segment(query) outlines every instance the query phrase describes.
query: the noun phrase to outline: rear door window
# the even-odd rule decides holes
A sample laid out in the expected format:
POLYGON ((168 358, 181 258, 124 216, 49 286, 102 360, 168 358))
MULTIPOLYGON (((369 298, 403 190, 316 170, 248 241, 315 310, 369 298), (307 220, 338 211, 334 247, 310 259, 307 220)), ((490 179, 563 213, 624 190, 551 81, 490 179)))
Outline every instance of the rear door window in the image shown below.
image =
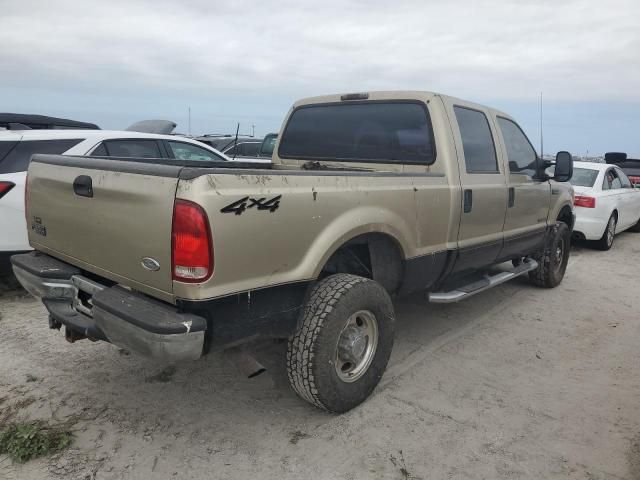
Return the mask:
POLYGON ((108 140, 102 143, 106 146, 106 151, 108 156, 119 157, 156 158, 160 158, 164 157, 161 153, 159 145, 156 140, 144 139, 123 139, 119 140, 108 140))
POLYGON ((65 139, 47 140, 19 141, 0 161, 0 173, 11 173, 27 171, 29 164, 32 155, 37 153, 46 154, 62 154, 85 139, 65 139))
POLYGON ((394 163, 417 163, 430 164, 435 161, 435 151, 431 123, 425 104, 409 102, 368 102, 315 105, 302 107, 293 112, 286 127, 279 145, 278 153, 280 157, 304 160, 326 160, 394 163))
POLYGON ((622 188, 622 184, 614 168, 610 168, 605 174, 602 190, 609 190, 618 189, 622 188))
POLYGON ((485 114, 480 111, 471 109, 465 107, 455 106, 454 109, 459 128, 462 141, 466 168, 467 173, 499 173, 493 137, 485 114))

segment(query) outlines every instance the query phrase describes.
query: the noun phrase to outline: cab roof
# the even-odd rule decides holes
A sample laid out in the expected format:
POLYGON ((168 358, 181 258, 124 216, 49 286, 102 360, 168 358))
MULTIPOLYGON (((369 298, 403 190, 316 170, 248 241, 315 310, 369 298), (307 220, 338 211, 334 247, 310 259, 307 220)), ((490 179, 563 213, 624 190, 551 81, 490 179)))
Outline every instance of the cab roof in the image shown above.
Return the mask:
POLYGON ((317 96, 304 98, 294 102, 293 109, 305 105, 328 103, 338 103, 346 101, 356 101, 386 100, 390 101, 397 100, 412 100, 427 101, 437 97, 445 98, 454 103, 461 102, 474 105, 483 109, 489 109, 497 115, 512 119, 511 115, 488 106, 479 104, 465 100, 431 91, 406 90, 375 91, 337 94, 317 96))

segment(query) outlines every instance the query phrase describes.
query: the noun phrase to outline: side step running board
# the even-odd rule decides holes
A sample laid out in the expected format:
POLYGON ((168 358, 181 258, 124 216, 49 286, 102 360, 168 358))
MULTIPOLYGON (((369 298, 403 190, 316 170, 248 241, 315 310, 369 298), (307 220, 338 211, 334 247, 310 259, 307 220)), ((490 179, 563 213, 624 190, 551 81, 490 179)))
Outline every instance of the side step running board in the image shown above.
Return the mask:
POLYGON ((436 303, 454 303, 498 285, 536 269, 539 263, 532 259, 525 259, 523 263, 509 271, 502 272, 491 275, 485 275, 483 279, 447 292, 430 292, 428 295, 429 302, 436 303))

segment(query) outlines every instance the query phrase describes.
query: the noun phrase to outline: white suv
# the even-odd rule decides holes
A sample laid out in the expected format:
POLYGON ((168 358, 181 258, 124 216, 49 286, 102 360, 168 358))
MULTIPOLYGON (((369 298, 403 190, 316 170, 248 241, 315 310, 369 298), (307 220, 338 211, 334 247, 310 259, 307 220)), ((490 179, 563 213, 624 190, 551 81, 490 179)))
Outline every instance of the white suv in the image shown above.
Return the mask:
POLYGON ((82 130, 0 130, 0 257, 5 257, 12 253, 30 250, 24 213, 24 186, 29 162, 32 155, 36 153, 125 157, 172 158, 195 161, 229 161, 228 157, 207 145, 187 138, 169 135, 149 134, 129 131, 82 130))

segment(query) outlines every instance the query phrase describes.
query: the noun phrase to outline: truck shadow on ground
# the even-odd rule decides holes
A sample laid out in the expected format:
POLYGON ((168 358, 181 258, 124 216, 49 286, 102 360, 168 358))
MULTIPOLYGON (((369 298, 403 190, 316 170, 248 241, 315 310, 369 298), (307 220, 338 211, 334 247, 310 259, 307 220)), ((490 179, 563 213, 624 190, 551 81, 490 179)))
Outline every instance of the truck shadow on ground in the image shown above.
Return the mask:
MULTIPOLYGON (((89 398, 91 404, 107 405, 108 415, 113 421, 138 426, 135 430, 160 423, 166 426, 189 425, 220 430, 226 426, 236 431, 244 426, 248 435, 255 435, 255 424, 264 423, 265 427, 275 418, 287 423, 293 431, 330 421, 333 416, 316 409, 297 397, 288 384, 285 362, 286 342, 266 341, 255 345, 255 356, 267 368, 266 372, 253 379, 243 378, 233 365, 220 353, 209 354, 198 361, 175 365, 165 365, 124 352, 106 344, 83 345, 84 354, 74 352, 75 344, 65 348, 75 358, 63 366, 63 376, 69 376, 67 392, 75 390, 78 396, 89 398)), ((402 374, 422 351, 429 348, 444 335, 454 335, 470 323, 487 314, 517 293, 533 288, 525 280, 510 283, 457 304, 443 305, 428 304, 423 294, 396 300, 396 340, 387 375, 373 396, 380 394, 394 376, 402 374)))

